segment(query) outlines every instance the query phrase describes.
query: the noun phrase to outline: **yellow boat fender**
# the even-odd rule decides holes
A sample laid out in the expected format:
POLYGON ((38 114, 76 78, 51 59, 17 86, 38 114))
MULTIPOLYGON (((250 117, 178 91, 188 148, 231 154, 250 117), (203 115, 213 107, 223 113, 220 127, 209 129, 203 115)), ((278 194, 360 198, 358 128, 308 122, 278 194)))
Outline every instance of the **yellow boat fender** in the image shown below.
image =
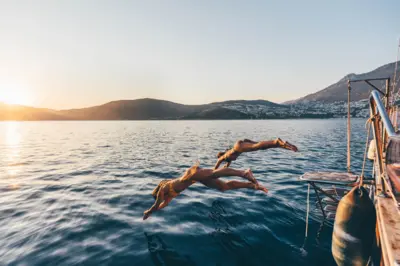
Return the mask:
POLYGON ((363 266, 368 264, 372 251, 375 236, 376 214, 373 202, 370 198, 367 190, 363 187, 356 186, 346 195, 339 202, 336 214, 333 231, 332 240, 332 254, 338 266, 351 265, 363 266))

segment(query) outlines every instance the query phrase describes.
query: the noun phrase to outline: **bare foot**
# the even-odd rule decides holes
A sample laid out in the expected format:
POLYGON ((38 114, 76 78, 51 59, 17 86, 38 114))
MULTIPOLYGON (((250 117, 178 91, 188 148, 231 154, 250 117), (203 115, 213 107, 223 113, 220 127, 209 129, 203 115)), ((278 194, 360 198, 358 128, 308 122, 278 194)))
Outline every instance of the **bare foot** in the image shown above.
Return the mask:
POLYGON ((278 138, 277 140, 279 145, 283 148, 289 150, 296 152, 298 151, 298 148, 294 145, 290 143, 287 141, 283 141, 282 139, 278 138))
POLYGON ((259 184, 255 184, 255 189, 258 190, 262 191, 266 193, 268 193, 268 189, 263 186, 259 184))
POLYGON ((255 184, 258 184, 257 180, 255 179, 251 170, 252 169, 247 169, 245 172, 245 173, 244 177, 246 178, 251 182, 255 184))

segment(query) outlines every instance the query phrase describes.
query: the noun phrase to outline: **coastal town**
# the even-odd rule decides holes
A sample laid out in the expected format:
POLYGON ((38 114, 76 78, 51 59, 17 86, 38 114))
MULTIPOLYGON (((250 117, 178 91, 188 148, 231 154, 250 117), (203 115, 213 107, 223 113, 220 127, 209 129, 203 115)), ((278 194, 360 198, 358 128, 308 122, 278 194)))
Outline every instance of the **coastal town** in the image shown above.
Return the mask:
MULTIPOLYGON (((287 105, 250 104, 245 102, 241 103, 222 103, 221 107, 241 112, 254 119, 279 118, 342 118, 347 116, 347 102, 341 101, 330 103, 326 103, 318 101, 311 101, 313 102, 291 104, 287 105)), ((368 105, 368 99, 365 99, 357 101, 351 102, 350 108, 352 117, 367 118, 369 114, 368 105)))

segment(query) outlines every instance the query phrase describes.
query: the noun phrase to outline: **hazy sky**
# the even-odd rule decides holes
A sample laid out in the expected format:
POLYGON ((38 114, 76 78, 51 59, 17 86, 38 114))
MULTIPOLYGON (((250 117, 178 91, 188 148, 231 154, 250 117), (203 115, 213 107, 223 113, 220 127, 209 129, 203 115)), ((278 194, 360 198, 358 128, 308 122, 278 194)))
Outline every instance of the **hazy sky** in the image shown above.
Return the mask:
POLYGON ((221 1, 190 0, 136 1, 67 0, 35 1, 0 0, 0 101, 18 98, 20 102, 29 105, 59 109, 81 107, 105 103, 112 100, 150 97, 191 104, 233 99, 264 99, 279 102, 303 96, 321 89, 337 81, 350 72, 360 73, 372 70, 381 65, 395 61, 400 30, 400 1, 345 0, 325 1, 321 0, 263 1, 221 1))

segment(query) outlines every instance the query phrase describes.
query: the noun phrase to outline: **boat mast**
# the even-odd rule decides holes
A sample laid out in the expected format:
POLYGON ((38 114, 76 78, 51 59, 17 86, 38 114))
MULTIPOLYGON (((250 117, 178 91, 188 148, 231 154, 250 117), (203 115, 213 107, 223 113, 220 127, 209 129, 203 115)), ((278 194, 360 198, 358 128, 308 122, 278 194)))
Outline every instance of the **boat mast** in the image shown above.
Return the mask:
POLYGON ((395 67, 393 81, 392 85, 393 89, 393 93, 391 99, 392 99, 391 104, 392 105, 394 104, 398 97, 400 92, 400 88, 396 94, 396 88, 397 82, 396 78, 398 63, 399 59, 400 47, 400 37, 399 40, 397 50, 397 55, 395 65, 395 67))

